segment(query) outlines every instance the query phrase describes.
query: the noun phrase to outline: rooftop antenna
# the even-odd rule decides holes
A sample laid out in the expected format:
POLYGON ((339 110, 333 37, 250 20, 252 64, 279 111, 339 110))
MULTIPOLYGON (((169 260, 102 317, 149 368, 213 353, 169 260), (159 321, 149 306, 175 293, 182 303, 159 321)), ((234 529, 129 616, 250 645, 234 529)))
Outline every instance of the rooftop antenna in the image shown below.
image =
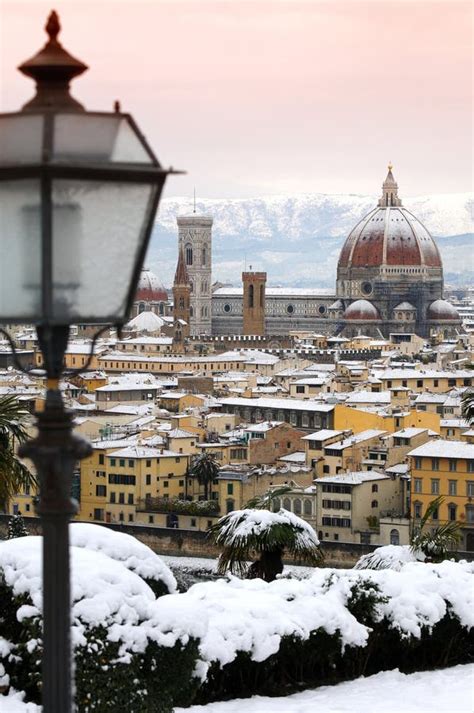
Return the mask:
POLYGON ((194 186, 193 193, 193 212, 195 215, 196 211, 196 190, 194 186))

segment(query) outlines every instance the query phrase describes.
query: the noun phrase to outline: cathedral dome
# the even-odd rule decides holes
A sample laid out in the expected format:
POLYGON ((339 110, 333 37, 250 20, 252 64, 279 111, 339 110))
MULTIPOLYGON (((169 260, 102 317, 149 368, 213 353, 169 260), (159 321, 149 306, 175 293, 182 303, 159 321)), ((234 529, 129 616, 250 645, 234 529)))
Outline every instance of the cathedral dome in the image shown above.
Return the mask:
POLYGON ((427 319, 440 321, 449 320, 460 320, 459 314, 452 304, 445 300, 439 299, 430 304, 427 313, 427 319))
POLYGON ((350 304, 344 313, 344 320, 354 320, 371 321, 380 319, 379 313, 376 307, 370 302, 368 300, 360 299, 350 304))
POLYGON ((143 269, 140 276, 135 299, 152 302, 168 301, 168 296, 167 291, 162 283, 156 275, 148 269, 143 269))
POLYGON ((441 268, 442 264, 438 249, 430 234, 420 221, 403 206, 398 196, 398 186, 392 174, 391 165, 383 187, 383 194, 376 207, 357 224, 350 233, 340 253, 338 268, 392 266, 413 266, 441 268))

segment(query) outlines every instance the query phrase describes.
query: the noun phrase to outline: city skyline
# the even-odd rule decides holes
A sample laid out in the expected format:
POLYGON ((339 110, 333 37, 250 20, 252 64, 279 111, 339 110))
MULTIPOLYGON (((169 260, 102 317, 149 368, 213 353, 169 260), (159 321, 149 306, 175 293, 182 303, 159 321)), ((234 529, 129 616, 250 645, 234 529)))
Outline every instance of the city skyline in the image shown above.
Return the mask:
MULTIPOLYGON (((192 0, 93 3, 61 0, 55 4, 63 25, 62 42, 75 57, 86 58, 91 70, 74 83, 73 93, 89 109, 110 110, 115 99, 136 118, 163 164, 185 169, 189 174, 169 180, 165 196, 192 195, 194 185, 199 197, 245 197, 290 193, 376 193, 385 164, 392 160, 398 177, 403 177, 403 195, 468 192, 472 187, 471 5, 464 2, 278 2, 264 1, 199 2, 192 0)), ((1 4, 1 110, 16 110, 32 95, 33 85, 19 76, 15 67, 43 45, 46 37, 40 30, 50 9, 50 2, 19 0, 1 4)))

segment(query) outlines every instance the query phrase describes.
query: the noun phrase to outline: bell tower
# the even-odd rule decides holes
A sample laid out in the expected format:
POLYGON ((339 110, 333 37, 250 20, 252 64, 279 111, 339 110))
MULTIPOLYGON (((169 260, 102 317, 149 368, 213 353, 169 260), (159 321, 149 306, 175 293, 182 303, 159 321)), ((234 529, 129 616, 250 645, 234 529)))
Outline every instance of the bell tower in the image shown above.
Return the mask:
POLYGON ((265 335, 265 293, 267 274, 266 272, 256 272, 250 271, 242 273, 243 289, 243 334, 248 335, 265 335))
POLYGON ((190 304, 190 335, 211 334, 212 321, 212 228, 213 218, 208 216, 194 214, 186 216, 177 217, 179 249, 184 251, 184 260, 188 276, 191 291, 190 304))
POLYGON ((174 339, 175 342, 180 342, 190 334, 190 296, 191 294, 189 278, 185 262, 184 248, 180 247, 178 261, 173 286, 173 307, 174 329, 175 334, 174 339))

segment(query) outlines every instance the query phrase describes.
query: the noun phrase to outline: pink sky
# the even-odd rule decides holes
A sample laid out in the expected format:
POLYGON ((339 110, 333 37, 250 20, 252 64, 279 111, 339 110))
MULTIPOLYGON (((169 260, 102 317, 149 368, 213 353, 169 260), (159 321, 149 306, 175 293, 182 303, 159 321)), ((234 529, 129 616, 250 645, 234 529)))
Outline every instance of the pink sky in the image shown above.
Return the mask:
POLYGON ((67 50, 90 65, 90 70, 74 83, 73 94, 90 109, 110 110, 116 97, 135 117, 163 164, 186 169, 189 175, 169 180, 167 195, 191 195, 194 184, 200 197, 235 197, 287 192, 377 193, 391 159, 402 196, 472 190, 472 4, 455 0, 433 2, 333 0, 329 2, 261 0, 147 0, 60 0, 53 4, 37 0, 0 0, 0 97, 2 110, 17 110, 32 93, 33 84, 14 68, 40 48, 46 39, 42 28, 52 6, 60 13, 63 31, 60 38, 67 50))

